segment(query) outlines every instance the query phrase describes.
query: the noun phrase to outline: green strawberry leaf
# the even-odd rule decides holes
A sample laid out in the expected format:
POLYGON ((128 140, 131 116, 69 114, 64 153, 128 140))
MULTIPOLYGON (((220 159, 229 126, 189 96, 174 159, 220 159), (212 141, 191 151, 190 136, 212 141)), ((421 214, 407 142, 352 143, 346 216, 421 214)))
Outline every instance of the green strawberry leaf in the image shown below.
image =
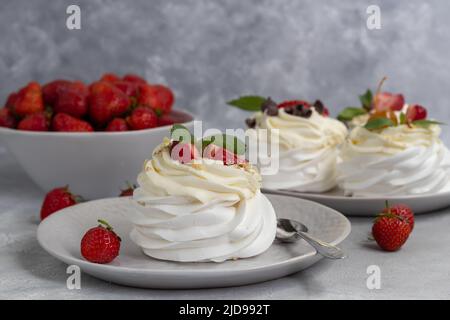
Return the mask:
POLYGON ((250 111, 259 111, 261 110, 261 106, 266 99, 266 98, 259 96, 243 96, 239 98, 234 100, 228 101, 227 104, 238 108, 243 110, 250 111))
POLYGON ((424 128, 428 128, 432 125, 445 125, 445 123, 440 122, 432 120, 417 120, 412 122, 413 125, 418 126, 424 128))
POLYGON ((403 112, 401 112, 400 115, 400 124, 402 125, 407 123, 407 121, 406 114, 403 112))
POLYGON ((204 150, 208 145, 213 144, 228 150, 234 153, 234 154, 241 155, 245 154, 246 149, 246 145, 241 140, 234 136, 223 134, 218 134, 212 136, 206 137, 200 140, 201 145, 199 145, 203 153, 204 150))
POLYGON ((364 127, 369 130, 373 130, 380 129, 387 127, 393 126, 394 124, 395 123, 391 120, 387 118, 378 118, 370 120, 369 120, 364 127))
POLYGON ((191 143, 194 143, 194 138, 192 134, 190 133, 189 129, 184 126, 180 124, 174 124, 171 129, 170 131, 170 135, 172 140, 181 142, 182 141, 191 141, 191 143))
POLYGON ((359 100, 361 101, 362 106, 365 110, 370 111, 372 106, 373 96, 373 95, 370 89, 367 89, 367 90, 364 94, 359 96, 359 100))
POLYGON ((348 107, 341 111, 337 117, 337 119, 344 122, 347 121, 351 121, 354 117, 365 114, 368 112, 365 109, 356 107, 348 107))

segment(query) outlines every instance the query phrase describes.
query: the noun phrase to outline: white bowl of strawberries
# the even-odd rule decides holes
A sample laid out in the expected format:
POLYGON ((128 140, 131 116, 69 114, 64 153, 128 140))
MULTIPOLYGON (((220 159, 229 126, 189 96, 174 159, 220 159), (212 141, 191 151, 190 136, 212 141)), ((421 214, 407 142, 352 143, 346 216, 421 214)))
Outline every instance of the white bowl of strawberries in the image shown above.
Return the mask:
POLYGON ((0 139, 35 183, 46 191, 62 185, 69 185, 71 190, 84 198, 89 199, 117 196, 128 182, 134 182, 143 162, 164 137, 169 135, 170 124, 182 123, 189 129, 193 129, 193 116, 187 112, 172 109, 174 98, 172 91, 165 86, 150 84, 137 75, 127 75, 121 78, 113 74, 105 74, 102 78, 88 86, 80 81, 56 80, 42 86, 36 82, 32 82, 8 97, 4 108, 0 109, 0 139))

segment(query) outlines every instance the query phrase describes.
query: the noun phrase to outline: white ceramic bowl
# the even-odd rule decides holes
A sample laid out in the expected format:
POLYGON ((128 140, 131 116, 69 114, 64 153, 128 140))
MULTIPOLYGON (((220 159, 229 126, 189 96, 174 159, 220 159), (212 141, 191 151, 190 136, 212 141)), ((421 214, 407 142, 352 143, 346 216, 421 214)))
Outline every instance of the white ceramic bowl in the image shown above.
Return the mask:
MULTIPOLYGON (((153 150, 164 138, 169 136, 170 125, 151 129, 122 132, 96 132, 92 133, 62 132, 34 132, 11 129, 0 127, 0 139, 33 181, 45 191, 61 186, 68 185, 74 193, 86 199, 93 199, 118 196, 120 190, 126 187, 127 182, 134 183, 138 174, 141 170, 144 160, 150 157, 153 150)), ((182 124, 192 131, 193 127, 193 116, 187 112, 182 111, 191 117, 190 121, 182 124)))

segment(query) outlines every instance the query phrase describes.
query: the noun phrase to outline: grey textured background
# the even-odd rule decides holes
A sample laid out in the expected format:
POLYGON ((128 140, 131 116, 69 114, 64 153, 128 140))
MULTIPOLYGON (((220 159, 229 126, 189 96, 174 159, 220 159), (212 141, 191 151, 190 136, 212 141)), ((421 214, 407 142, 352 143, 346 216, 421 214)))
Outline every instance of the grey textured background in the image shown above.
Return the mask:
MULTIPOLYGON (((301 97, 309 99, 320 97, 330 106, 334 114, 342 107, 357 103, 357 95, 370 86, 374 88, 383 75, 390 77, 385 89, 395 91, 402 91, 410 102, 419 102, 430 108, 432 116, 450 123, 450 111, 448 97, 450 34, 449 30, 450 2, 434 0, 429 2, 405 0, 391 1, 272 0, 222 1, 198 0, 109 1, 101 0, 50 1, 0 0, 0 99, 4 99, 7 93, 32 79, 44 82, 58 77, 77 78, 88 81, 98 78, 103 72, 114 71, 119 73, 132 72, 143 74, 151 81, 169 84, 176 91, 177 105, 192 110, 210 126, 221 128, 243 126, 244 113, 227 107, 224 101, 241 94, 254 93, 271 96, 277 99, 301 97), (66 30, 66 7, 70 4, 79 4, 82 12, 82 30, 66 30), (382 11, 382 29, 370 31, 366 27, 366 9, 369 4, 379 4, 382 11)), ((450 134, 444 130, 445 139, 450 142, 450 134)))

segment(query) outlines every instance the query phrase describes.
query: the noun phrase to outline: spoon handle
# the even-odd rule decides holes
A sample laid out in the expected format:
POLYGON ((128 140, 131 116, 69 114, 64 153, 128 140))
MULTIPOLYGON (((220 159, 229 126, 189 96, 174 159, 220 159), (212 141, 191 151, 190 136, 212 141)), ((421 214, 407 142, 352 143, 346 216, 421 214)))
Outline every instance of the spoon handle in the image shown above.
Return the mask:
POLYGON ((301 231, 297 231, 297 234, 303 239, 311 245, 317 252, 318 253, 323 256, 330 259, 342 259, 346 257, 346 254, 339 248, 335 246, 315 238, 301 231))

